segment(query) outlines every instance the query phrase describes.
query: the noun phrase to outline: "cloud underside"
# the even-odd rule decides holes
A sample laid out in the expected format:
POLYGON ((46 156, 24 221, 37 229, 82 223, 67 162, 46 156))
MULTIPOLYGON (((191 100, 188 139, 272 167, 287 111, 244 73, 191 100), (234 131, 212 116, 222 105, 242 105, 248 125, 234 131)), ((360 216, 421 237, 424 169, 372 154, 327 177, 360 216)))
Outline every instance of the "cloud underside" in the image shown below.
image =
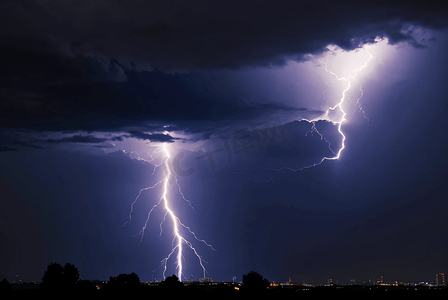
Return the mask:
POLYGON ((393 43, 406 40, 416 42, 406 24, 436 28, 446 26, 447 7, 438 1, 413 2, 409 1, 315 1, 167 1, 160 2, 148 1, 82 1, 47 1, 7 2, 3 4, 0 31, 2 35, 30 38, 36 41, 35 47, 45 51, 49 48, 53 51, 65 55, 94 55, 116 59, 124 64, 142 69, 148 66, 166 70, 194 70, 212 68, 238 68, 250 66, 282 65, 287 57, 299 58, 303 54, 322 51, 328 44, 334 44, 348 50, 356 48, 361 42, 371 42, 377 36, 385 36, 393 43))
POLYGON ((414 33, 418 26, 435 29, 444 28, 447 24, 447 7, 434 1, 411 3, 400 1, 268 1, 52 1, 3 1, 0 12, 0 42, 3 65, 0 71, 0 124, 1 128, 26 129, 40 131, 83 130, 88 132, 124 130, 139 132, 152 130, 168 123, 193 131, 206 131, 216 122, 256 118, 267 112, 297 112, 307 116, 315 116, 322 112, 305 108, 291 107, 279 103, 253 104, 241 101, 230 93, 213 91, 199 84, 194 72, 223 69, 240 69, 261 66, 283 66, 287 60, 302 60, 305 54, 321 53, 329 43, 350 51, 362 43, 373 42, 376 36, 387 37, 390 43, 405 41, 419 47, 424 47, 414 33), (181 74, 172 71, 188 71, 181 74))

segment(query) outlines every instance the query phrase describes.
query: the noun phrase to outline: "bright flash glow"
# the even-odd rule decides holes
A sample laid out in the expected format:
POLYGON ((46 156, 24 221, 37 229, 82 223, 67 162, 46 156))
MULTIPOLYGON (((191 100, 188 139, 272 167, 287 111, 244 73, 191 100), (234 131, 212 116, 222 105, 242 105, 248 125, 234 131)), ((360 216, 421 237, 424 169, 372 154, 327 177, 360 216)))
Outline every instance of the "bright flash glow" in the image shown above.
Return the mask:
POLYGON ((154 176, 156 169, 162 166, 165 172, 165 177, 153 185, 140 190, 137 196, 132 203, 129 214, 129 220, 124 223, 122 227, 131 223, 135 203, 145 191, 153 189, 158 186, 162 185, 162 195, 158 202, 150 210, 144 225, 138 234, 140 237, 140 241, 142 241, 149 219, 154 210, 159 206, 163 207, 164 213, 164 218, 160 225, 160 234, 162 234, 162 226, 166 219, 170 220, 172 225, 173 247, 169 254, 161 261, 161 267, 163 267, 163 279, 165 279, 165 274, 167 270, 167 265, 170 259, 174 256, 176 257, 176 263, 177 277, 182 281, 183 273, 183 253, 185 245, 195 254, 203 271, 203 277, 206 277, 206 270, 204 264, 205 262, 194 247, 190 241, 186 239, 186 234, 190 234, 197 241, 201 242, 213 250, 215 250, 211 245, 200 239, 196 235, 189 227, 182 223, 180 219, 176 214, 172 206, 172 202, 170 196, 170 184, 174 182, 177 187, 177 192, 183 200, 187 202, 192 207, 191 203, 185 197, 181 190, 180 186, 176 177, 172 170, 170 163, 170 155, 167 144, 163 143, 160 147, 153 152, 150 159, 154 160, 153 155, 161 153, 163 157, 162 162, 156 165, 151 176, 154 176))
MULTIPOLYGON (((287 170, 295 172, 321 165, 326 160, 338 160, 341 156, 345 147, 346 136, 343 130, 343 125, 347 120, 347 107, 351 104, 356 105, 367 121, 369 121, 362 106, 360 101, 363 96, 363 91, 361 86, 360 79, 373 70, 372 62, 375 58, 379 64, 383 64, 381 57, 387 46, 388 40, 377 38, 374 44, 366 44, 361 48, 348 52, 341 49, 335 46, 327 46, 328 50, 320 57, 316 57, 316 61, 322 66, 325 73, 344 86, 340 98, 335 104, 329 104, 324 114, 312 120, 303 120, 311 123, 311 128, 305 135, 316 133, 326 142, 333 156, 326 156, 313 164, 302 167, 282 167, 277 169, 256 167, 255 169, 261 169, 267 171, 273 171, 274 173, 270 178, 254 180, 247 175, 247 173, 232 172, 230 173, 244 175, 250 182, 268 182, 277 175, 277 173, 283 170, 287 170), (335 125, 341 137, 341 143, 337 150, 332 149, 330 142, 320 133, 316 127, 316 122, 324 120, 328 121, 335 125), (359 88, 359 96, 354 102, 349 96, 349 91, 356 86, 359 88)), ((323 93, 324 99, 330 85, 327 88, 323 93)))

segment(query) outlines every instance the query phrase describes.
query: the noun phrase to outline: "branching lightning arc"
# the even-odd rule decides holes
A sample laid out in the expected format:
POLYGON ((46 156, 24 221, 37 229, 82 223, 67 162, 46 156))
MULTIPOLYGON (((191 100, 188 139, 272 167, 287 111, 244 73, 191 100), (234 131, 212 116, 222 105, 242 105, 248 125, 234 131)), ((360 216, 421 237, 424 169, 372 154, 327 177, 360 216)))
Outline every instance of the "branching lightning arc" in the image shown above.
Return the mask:
POLYGON ((140 241, 142 241, 148 222, 153 211, 159 206, 163 207, 165 213, 163 220, 160 225, 160 236, 162 233, 162 226, 168 217, 172 225, 173 243, 173 247, 170 253, 162 260, 160 265, 163 269, 163 279, 165 279, 165 274, 167 270, 167 263, 175 254, 176 258, 176 264, 177 276, 181 281, 183 277, 183 253, 185 245, 192 251, 197 258, 200 265, 203 271, 203 277, 205 277, 207 272, 204 263, 206 263, 198 253, 192 243, 186 238, 186 234, 190 234, 196 240, 215 250, 212 246, 205 241, 198 238, 194 232, 180 220, 172 207, 172 201, 170 201, 169 188, 170 184, 174 182, 177 187, 177 191, 183 200, 187 202, 193 208, 190 201, 183 194, 177 179, 171 169, 170 162, 170 155, 166 143, 164 143, 153 154, 162 153, 163 158, 161 163, 155 165, 152 175, 154 175, 157 168, 163 167, 165 173, 165 177, 153 185, 148 187, 142 188, 132 203, 129 214, 129 220, 124 223, 122 227, 131 223, 134 206, 137 201, 145 191, 154 189, 158 186, 162 186, 162 195, 158 202, 151 207, 143 227, 137 235, 140 235, 140 241), (181 232, 184 229, 185 234, 181 232))
MULTIPOLYGON (((325 160, 334 160, 339 159, 341 154, 345 147, 345 141, 346 137, 342 130, 342 125, 346 120, 346 116, 347 114, 344 110, 342 106, 345 102, 347 93, 350 89, 352 84, 351 80, 355 78, 358 73, 366 67, 368 63, 373 57, 369 51, 365 50, 369 55, 369 59, 362 65, 351 71, 348 77, 340 77, 328 69, 327 65, 325 63, 325 71, 329 73, 335 77, 339 81, 345 81, 348 83, 346 88, 342 91, 342 96, 339 102, 333 107, 328 108, 325 114, 324 119, 328 119, 330 112, 339 109, 342 113, 342 119, 338 122, 334 122, 337 126, 339 134, 343 137, 342 138, 341 146, 336 154, 332 151, 336 156, 331 157, 323 157, 321 161, 316 164, 321 164, 325 160)), ((359 101, 363 95, 361 88, 361 96, 357 99, 356 104, 358 105, 359 109, 363 111, 359 101)), ((315 127, 315 123, 312 121, 314 130, 318 132, 315 127)), ((321 138, 323 137, 321 134, 321 138)))
MULTIPOLYGON (((302 120, 309 122, 311 126, 310 130, 307 131, 305 135, 317 133, 322 141, 323 140, 328 144, 328 148, 334 156, 325 156, 315 163, 301 167, 293 167, 269 168, 257 167, 254 169, 260 169, 273 172, 273 175, 266 179, 253 179, 244 172, 235 172, 231 171, 231 173, 245 176, 248 181, 253 182, 270 182, 280 171, 287 170, 295 172, 300 171, 321 165, 325 160, 337 160, 340 158, 345 146, 346 136, 343 131, 343 125, 346 120, 347 113, 344 108, 348 97, 347 93, 352 88, 353 82, 356 79, 357 75, 367 67, 373 56, 364 46, 361 50, 366 52, 369 56, 367 60, 349 72, 348 76, 342 77, 338 76, 336 73, 329 69, 326 63, 322 63, 326 72, 330 74, 338 81, 346 82, 347 84, 341 95, 340 101, 325 111, 325 114, 317 119, 311 120, 302 120), (337 151, 333 150, 329 141, 320 133, 316 127, 316 122, 322 120, 327 120, 337 126, 337 130, 341 137, 342 138, 340 147, 337 151), (340 121, 332 121, 330 118, 330 112, 339 111, 341 115, 340 121)), ((362 113, 365 119, 369 121, 361 105, 360 101, 363 96, 363 91, 360 85, 360 95, 354 103, 362 113)), ((375 40, 380 42, 380 39, 375 40)))

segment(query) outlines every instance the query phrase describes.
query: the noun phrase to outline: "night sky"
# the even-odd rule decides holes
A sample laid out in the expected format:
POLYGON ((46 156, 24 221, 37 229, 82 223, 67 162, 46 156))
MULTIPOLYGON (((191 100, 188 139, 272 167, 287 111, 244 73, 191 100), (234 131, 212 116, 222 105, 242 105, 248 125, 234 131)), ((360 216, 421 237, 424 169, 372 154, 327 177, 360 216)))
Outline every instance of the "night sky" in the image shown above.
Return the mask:
MULTIPOLYGON (((325 283, 328 277, 341 284, 355 278, 361 282, 384 276, 384 281, 434 282, 436 273, 448 271, 448 55, 448 5, 442 1, 222 1, 34 1, 1 1, 0 12, 0 277, 12 282, 17 274, 24 281, 40 281, 48 263, 73 264, 79 269, 81 279, 105 279, 123 273, 136 272, 142 281, 163 280, 161 262, 174 247, 173 225, 162 204, 155 207, 161 199, 165 180, 170 207, 198 239, 181 226, 182 232, 203 258, 207 276, 216 281, 242 280, 242 275, 254 269, 272 282, 299 281, 325 283)), ((197 280, 204 275, 198 259, 184 243, 182 280, 197 280)), ((166 277, 177 273, 175 252, 167 263, 166 277)))

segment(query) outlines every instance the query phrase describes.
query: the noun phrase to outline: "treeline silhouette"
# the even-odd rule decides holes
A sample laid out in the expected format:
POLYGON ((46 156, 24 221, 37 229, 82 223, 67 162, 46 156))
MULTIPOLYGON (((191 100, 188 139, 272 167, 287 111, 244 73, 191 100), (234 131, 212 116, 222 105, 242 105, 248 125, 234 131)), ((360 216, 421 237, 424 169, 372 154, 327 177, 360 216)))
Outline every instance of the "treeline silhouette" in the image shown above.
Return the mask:
MULTIPOLYGON (((14 290, 9 282, 5 278, 0 283, 0 298, 6 293, 14 293, 31 294, 28 296, 41 296, 47 298, 58 298, 72 296, 80 296, 109 297, 137 295, 158 296, 203 296, 207 298, 217 296, 229 296, 239 298, 251 298, 258 296, 277 298, 285 296, 295 298, 299 297, 303 299, 308 297, 325 296, 332 296, 341 295, 346 297, 370 294, 378 294, 387 290, 379 288, 374 289, 361 286, 337 287, 339 286, 317 287, 270 287, 269 281, 257 272, 253 271, 243 275, 243 284, 225 283, 196 283, 190 282, 186 284, 182 283, 176 275, 169 276, 160 283, 149 285, 141 282, 138 275, 134 273, 111 276, 107 282, 97 281, 81 280, 78 269, 72 264, 67 263, 63 266, 58 263, 50 263, 42 278, 39 289, 30 289, 14 290)), ((406 289, 407 294, 426 296, 436 295, 448 296, 448 288, 436 290, 414 289, 406 289)), ((398 289, 389 289, 388 295, 395 292, 404 291, 398 289)))
POLYGON ((179 279, 176 275, 169 276, 159 283, 149 285, 141 282, 139 276, 134 273, 111 276, 108 281, 88 280, 81 280, 78 269, 73 264, 67 263, 64 265, 57 263, 51 263, 47 267, 40 284, 40 288, 14 290, 6 279, 0 282, 0 296, 7 292, 27 293, 47 295, 61 297, 84 294, 109 297, 121 294, 125 295, 146 293, 148 295, 168 295, 181 294, 182 296, 189 295, 202 295, 206 296, 221 295, 235 295, 240 294, 265 292, 269 284, 268 280, 255 271, 251 271, 243 276, 243 285, 230 283, 206 283, 190 282, 185 285, 179 279))

